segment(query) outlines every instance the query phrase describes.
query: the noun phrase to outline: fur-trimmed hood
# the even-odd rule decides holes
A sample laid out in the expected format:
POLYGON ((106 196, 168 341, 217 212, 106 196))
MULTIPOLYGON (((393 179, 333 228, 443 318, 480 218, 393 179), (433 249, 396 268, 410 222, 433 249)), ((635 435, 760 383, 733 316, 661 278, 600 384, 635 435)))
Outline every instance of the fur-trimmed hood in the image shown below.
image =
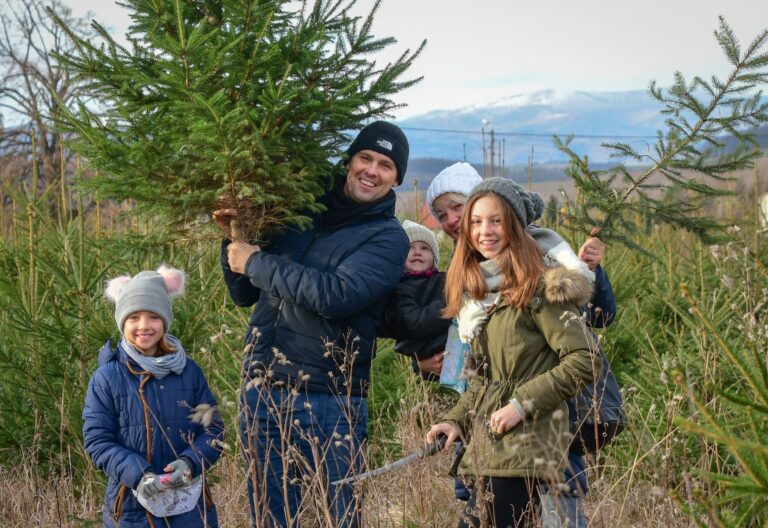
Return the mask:
POLYGON ((575 302, 578 306, 582 306, 588 303, 592 296, 594 286, 594 282, 578 271, 567 269, 563 267, 557 267, 546 270, 543 278, 544 286, 544 292, 546 299, 550 302, 560 304, 570 302, 575 302))
MULTIPOLYGON (((542 304, 542 294, 548 303, 557 304, 574 303, 580 307, 586 304, 591 298, 594 286, 594 282, 579 270, 559 266, 545 270, 540 288, 529 304, 529 308, 534 309, 542 304)), ((481 267, 491 290, 484 299, 478 300, 469 298, 466 294, 457 318, 458 324, 458 333, 462 342, 468 343, 478 334, 488 318, 490 313, 498 306, 505 304, 501 295, 497 290, 501 281, 501 277, 498 271, 498 266, 494 261, 490 260, 482 262, 481 267)))

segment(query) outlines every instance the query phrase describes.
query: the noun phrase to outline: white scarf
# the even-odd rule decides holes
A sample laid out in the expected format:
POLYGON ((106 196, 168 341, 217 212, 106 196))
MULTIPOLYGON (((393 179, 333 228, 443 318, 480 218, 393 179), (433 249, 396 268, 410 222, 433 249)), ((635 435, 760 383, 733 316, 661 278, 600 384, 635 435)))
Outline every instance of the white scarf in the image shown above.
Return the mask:
POLYGON ((464 343, 468 343, 478 335, 483 325, 487 321, 489 311, 497 305, 501 298, 501 294, 498 290, 503 279, 499 265, 495 259, 480 262, 480 267, 486 282, 489 292, 483 299, 473 299, 465 291, 463 301, 457 317, 459 338, 464 343))

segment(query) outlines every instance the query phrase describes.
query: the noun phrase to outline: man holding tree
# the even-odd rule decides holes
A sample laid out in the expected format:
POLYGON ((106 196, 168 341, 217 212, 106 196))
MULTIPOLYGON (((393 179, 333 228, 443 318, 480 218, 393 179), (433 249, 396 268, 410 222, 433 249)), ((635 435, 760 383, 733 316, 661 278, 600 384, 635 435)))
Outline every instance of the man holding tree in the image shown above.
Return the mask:
MULTIPOLYGON (((350 486, 329 486, 330 482, 358 472, 367 428, 366 398, 376 337, 375 328, 387 295, 399 280, 409 248, 408 239, 394 215, 396 199, 393 188, 402 183, 408 160, 408 140, 400 129, 389 122, 377 121, 363 128, 347 150, 346 163, 332 190, 320 199, 326 212, 312 215, 312 227, 303 231, 289 227, 260 247, 241 241, 224 240, 222 258, 224 277, 232 299, 239 306, 256 305, 250 319, 243 373, 245 380, 242 397, 241 440, 248 468, 248 486, 254 524, 273 526, 297 525, 302 483, 317 491, 310 500, 328 507, 314 509, 335 526, 360 527, 362 507, 350 486)), ((229 221, 238 215, 234 209, 214 211, 214 217, 229 239, 229 221)))

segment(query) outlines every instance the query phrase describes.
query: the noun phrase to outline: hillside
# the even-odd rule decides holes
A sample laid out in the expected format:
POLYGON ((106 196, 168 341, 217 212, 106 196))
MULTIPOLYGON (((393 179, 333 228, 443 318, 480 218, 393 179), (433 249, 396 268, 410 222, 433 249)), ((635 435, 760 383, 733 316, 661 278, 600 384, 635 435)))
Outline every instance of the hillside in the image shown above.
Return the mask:
MULTIPOLYGON (((659 104, 644 90, 617 92, 569 92, 547 90, 538 92, 518 94, 499 100, 448 110, 437 110, 398 121, 410 138, 412 158, 441 158, 453 160, 466 159, 476 164, 483 161, 483 146, 490 148, 490 129, 494 130, 498 144, 496 154, 503 143, 502 155, 507 166, 527 165, 533 147, 533 162, 542 164, 563 163, 567 160, 552 144, 552 135, 566 136, 575 134, 573 145, 581 155, 587 155, 595 162, 609 162, 603 143, 619 141, 629 143, 639 150, 648 149, 655 139, 656 131, 663 128, 664 123, 659 104)), ((768 135, 763 127, 759 140, 764 148, 768 145, 768 135)))
MULTIPOLYGON (((462 159, 428 158, 409 159, 408 170, 404 184, 398 188, 398 192, 414 189, 414 181, 419 190, 425 191, 435 176, 446 167, 462 159)), ((567 163, 552 163, 548 164, 536 163, 531 166, 531 179, 534 183, 558 181, 565 179, 566 175, 567 163)), ((493 175, 497 176, 502 175, 522 184, 527 184, 529 177, 529 166, 522 164, 517 164, 512 166, 505 166, 502 174, 498 174, 498 167, 493 175)), ((481 176, 483 172, 482 163, 471 163, 481 176)), ((608 167, 608 164, 594 164, 596 168, 608 167)))

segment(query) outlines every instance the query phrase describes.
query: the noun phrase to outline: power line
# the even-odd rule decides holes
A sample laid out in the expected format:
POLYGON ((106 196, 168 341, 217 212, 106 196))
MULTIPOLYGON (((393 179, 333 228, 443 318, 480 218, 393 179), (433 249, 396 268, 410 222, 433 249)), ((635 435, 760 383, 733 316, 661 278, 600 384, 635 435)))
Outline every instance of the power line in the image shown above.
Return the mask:
MULTIPOLYGON (((531 137, 550 138, 555 135, 564 136, 572 135, 576 138, 609 139, 626 139, 649 140, 655 140, 659 138, 655 135, 629 135, 607 134, 587 134, 573 133, 569 134, 543 133, 521 132, 500 132, 494 130, 494 134, 499 136, 516 137, 531 137)), ((483 134, 483 131, 471 130, 449 129, 441 129, 417 127, 400 126, 404 130, 441 133, 453 133, 477 135, 483 134)), ((768 137, 768 134, 749 134, 753 137, 768 137)))
MULTIPOLYGON (((583 134, 573 133, 574 137, 614 139, 657 139, 656 135, 626 135, 604 134, 583 134)), ((443 129, 401 126, 402 130, 443 133, 455 133, 480 135, 484 132, 475 130, 443 129)), ((549 133, 515 132, 501 132, 494 130, 495 135, 511 137, 535 137, 550 138, 554 135, 564 136, 563 134, 549 133)))

